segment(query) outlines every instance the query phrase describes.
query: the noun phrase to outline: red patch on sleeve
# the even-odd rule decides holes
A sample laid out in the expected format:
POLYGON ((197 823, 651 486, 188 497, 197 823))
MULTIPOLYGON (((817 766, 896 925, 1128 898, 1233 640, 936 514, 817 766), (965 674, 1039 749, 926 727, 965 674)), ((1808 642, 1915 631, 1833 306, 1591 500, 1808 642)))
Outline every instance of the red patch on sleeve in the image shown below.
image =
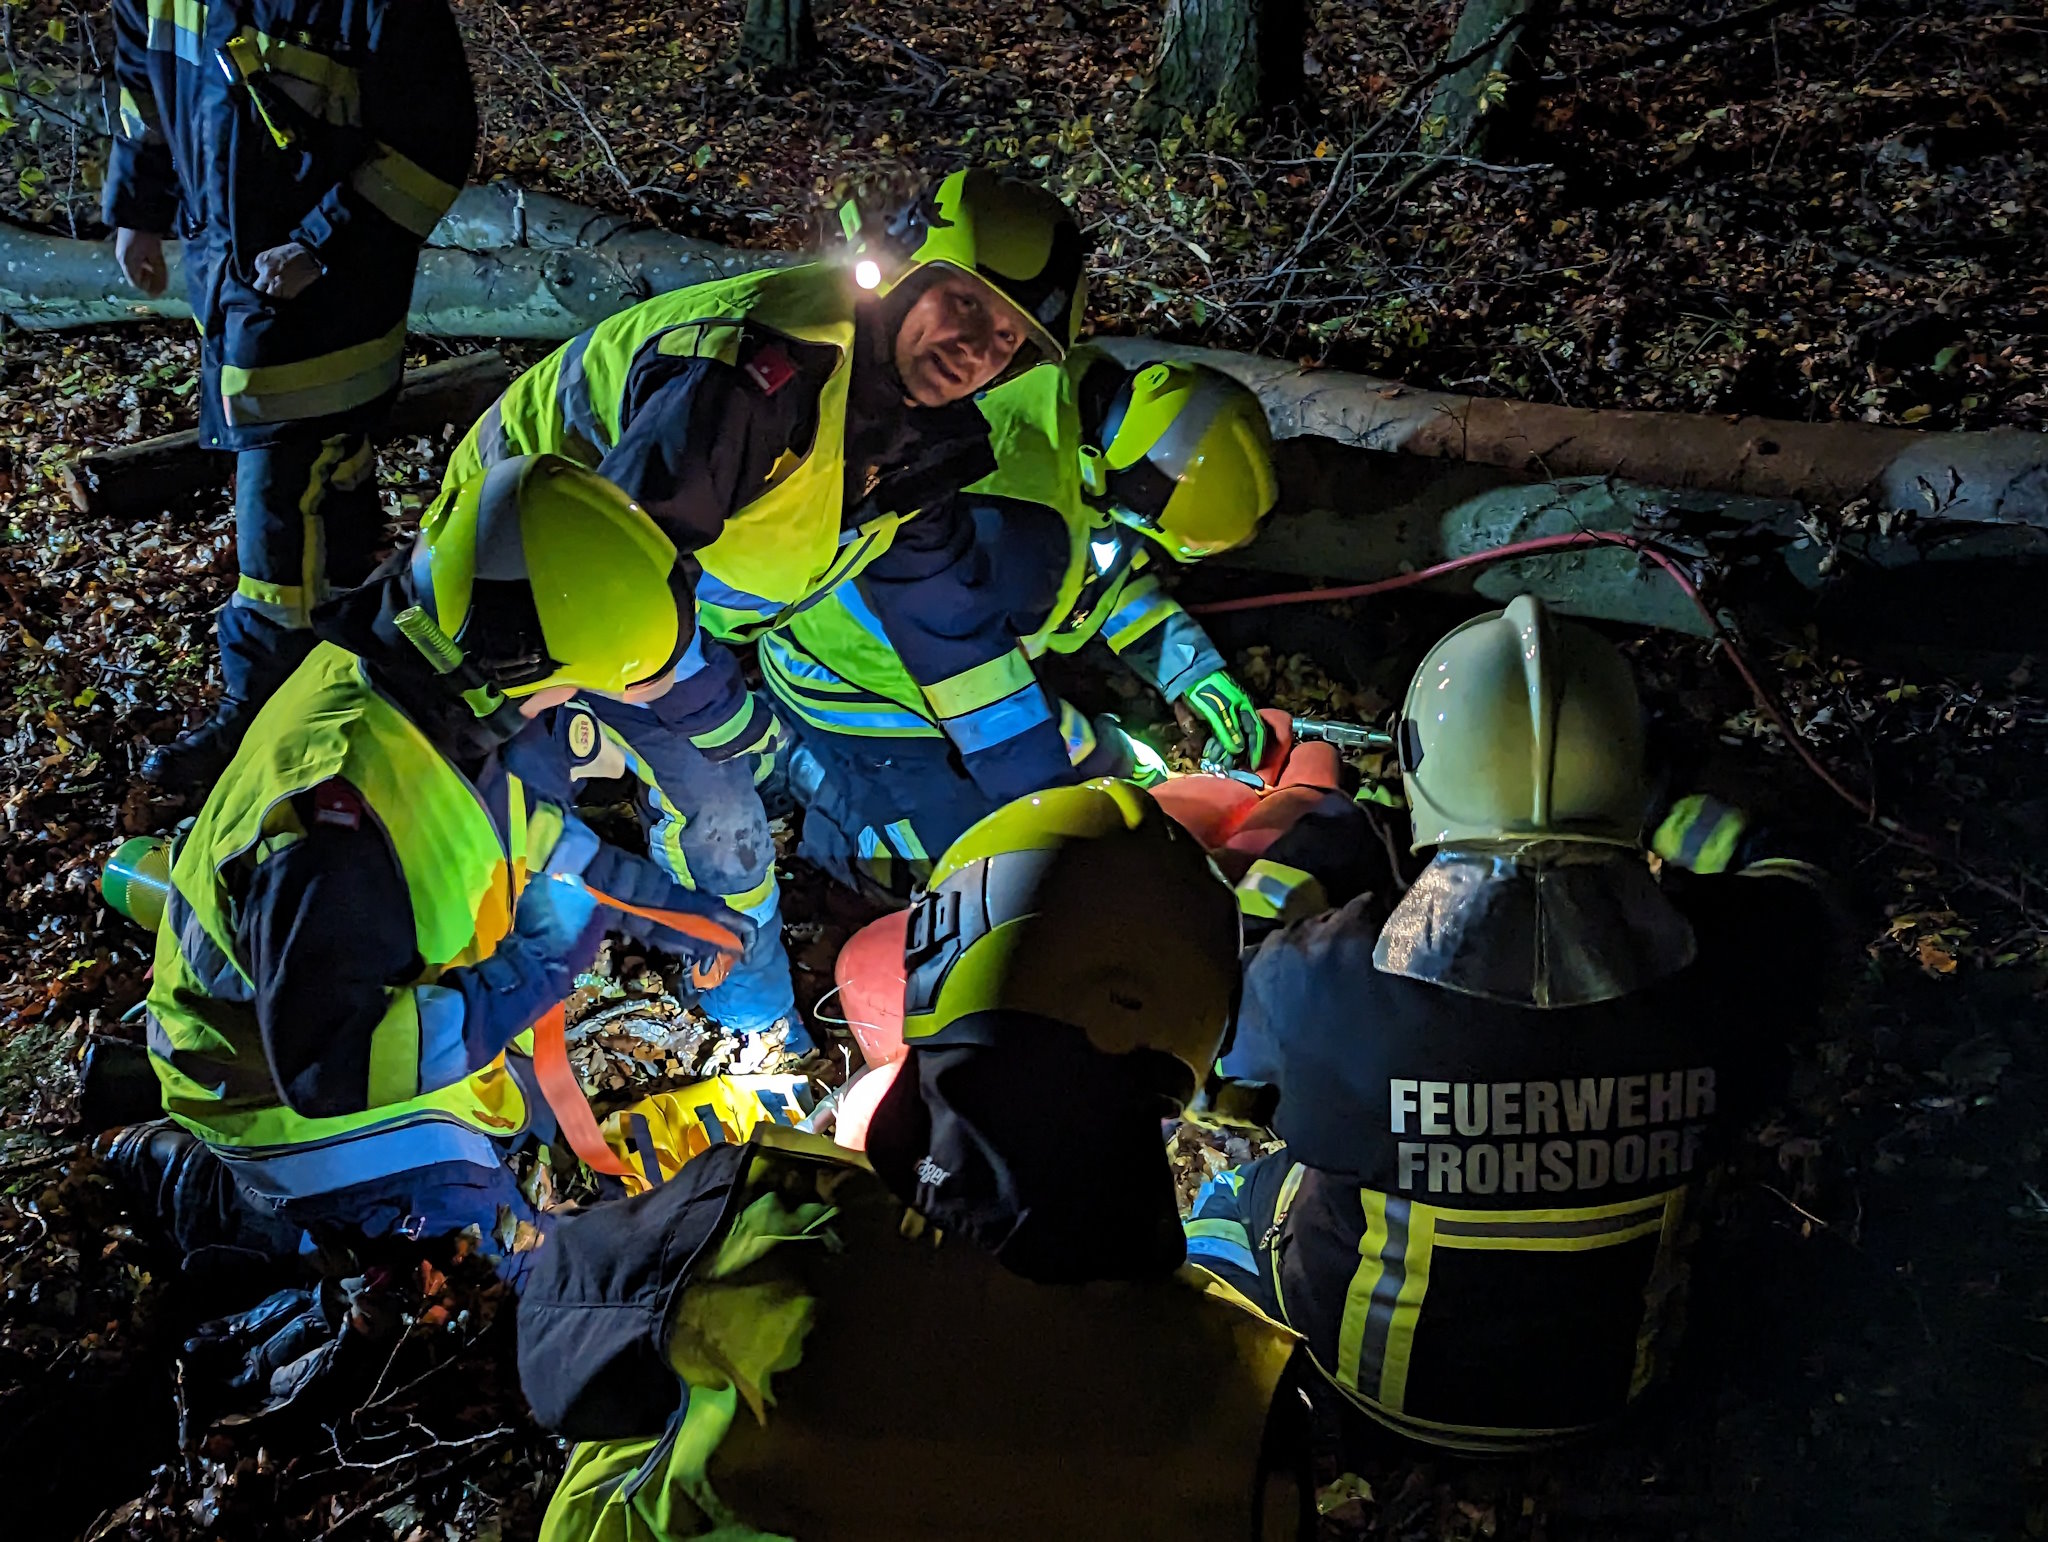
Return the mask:
POLYGON ((796 376, 796 367, 783 349, 770 343, 756 351, 742 368, 766 396, 773 396, 796 376))
POLYGON ((313 791, 316 824, 342 826, 351 830, 360 829, 364 812, 364 805, 360 795, 348 782, 337 778, 319 784, 313 791))

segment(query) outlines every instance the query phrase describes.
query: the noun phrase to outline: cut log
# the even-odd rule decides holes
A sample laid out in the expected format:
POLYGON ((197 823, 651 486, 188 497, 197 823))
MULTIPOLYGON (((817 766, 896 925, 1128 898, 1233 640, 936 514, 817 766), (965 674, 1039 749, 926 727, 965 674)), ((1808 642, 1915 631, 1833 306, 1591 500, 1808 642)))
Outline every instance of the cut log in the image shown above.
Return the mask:
MULTIPOLYGON (((1279 437, 1317 436, 1346 445, 1499 467, 1523 477, 1617 476, 1640 485, 1802 501, 1826 520, 1864 499, 1878 511, 1908 511, 1941 521, 2048 525, 2048 436, 2020 429, 1958 433, 1836 422, 1813 423, 1567 407, 1420 390, 1392 381, 1254 356, 1132 339, 1107 339, 1104 346, 1127 363, 1169 357, 1214 363, 1258 392, 1279 437)), ((562 340, 656 291, 804 259, 800 254, 733 249, 669 234, 506 184, 465 189, 422 257, 411 326, 424 335, 562 340)), ((0 223, 0 312, 24 327, 57 328, 189 313, 180 300, 147 301, 128 290, 112 261, 110 244, 71 241, 0 223)), ((182 293, 171 243, 172 294, 182 293)))
MULTIPOLYGON (((74 505, 84 513, 136 517, 153 515, 179 499, 226 480, 232 464, 229 456, 201 448, 196 431, 187 430, 75 458, 63 469, 63 484, 74 505)), ((500 395, 513 377, 509 363, 494 349, 437 362, 409 375, 385 420, 374 432, 380 440, 450 428, 463 431, 500 395)))
MULTIPOLYGON (((2048 569, 2048 529, 2020 524, 1919 523, 1903 534, 1866 527, 1825 545, 1813 538, 1811 517, 1799 502, 1709 491, 1653 488, 1612 478, 1575 477, 1532 483, 1500 469, 1466 463, 1437 463, 1343 446, 1321 437, 1294 437, 1276 446, 1281 501, 1253 544, 1211 559, 1207 567, 1306 576, 1334 584, 1375 581, 1536 537, 1599 529, 1645 536, 1696 562, 1722 615, 1744 629, 1781 635, 1811 620, 1827 620, 1832 634, 1862 646, 1926 644, 2017 652, 2048 650, 2048 611, 2028 601, 2048 569)), ((1530 592, 1566 614, 1698 635, 1707 633, 1703 617, 1668 579, 1625 548, 1592 547, 1513 560, 1448 576, 1431 587, 1497 602, 1530 592)))
MULTIPOLYGON (((465 189, 422 253, 409 321, 413 332, 430 336, 562 340, 655 293, 801 260, 798 254, 730 248, 661 231, 502 183, 465 189)), ((172 274, 164 296, 152 301, 130 288, 112 258, 112 243, 69 240, 0 221, 0 314, 27 330, 56 330, 152 318, 189 319, 182 269, 182 243, 164 243, 172 274)))
POLYGON ((1361 448, 1480 463, 1538 477, 1617 476, 1650 486, 1799 500, 1828 517, 1864 498, 1883 511, 1907 511, 1948 521, 2048 525, 2048 435, 2019 429, 1948 433, 1844 422, 1802 423, 1770 419, 1578 408, 1420 390, 1398 382, 1332 370, 1306 369, 1283 360, 1134 339, 1103 339, 1104 348, 1127 365, 1163 358, 1208 363, 1237 378, 1261 396, 1277 438, 1310 435, 1361 448))

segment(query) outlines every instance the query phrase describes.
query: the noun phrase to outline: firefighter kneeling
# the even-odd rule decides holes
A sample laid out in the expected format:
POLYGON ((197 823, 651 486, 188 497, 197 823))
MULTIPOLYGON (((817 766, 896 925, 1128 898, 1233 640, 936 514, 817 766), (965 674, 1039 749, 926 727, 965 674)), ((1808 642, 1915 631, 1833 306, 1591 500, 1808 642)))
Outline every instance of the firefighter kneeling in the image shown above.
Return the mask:
POLYGON ((570 811, 568 766, 535 715, 579 692, 642 700, 663 691, 691 639, 686 566, 646 513, 606 480, 552 456, 508 460, 466 485, 434 533, 316 614, 321 643, 261 711, 192 827, 176 840, 148 1004, 148 1047, 168 1119, 111 1132, 100 1145, 113 1169, 149 1192, 183 1252, 213 1247, 292 1256, 302 1243, 478 1230, 486 1240, 528 1211, 506 1162, 512 1147, 546 1120, 533 1073, 531 1028, 594 958, 608 922, 703 965, 737 956, 753 931, 748 920, 677 884, 647 859, 606 845, 570 811))
POLYGON ((1299 1341, 1200 1270, 1188 1269, 1159 1122, 1184 1110, 1210 1076, 1236 991, 1239 924, 1231 892, 1195 842, 1131 784, 1108 781, 1039 793, 976 824, 945 854, 914 914, 906 957, 906 1061, 871 1119, 865 1155, 768 1124, 746 1145, 716 1145, 647 1195, 564 1220, 546 1243, 520 1310, 521 1380, 541 1422, 579 1440, 541 1531, 545 1542, 767 1535, 804 1539, 1295 1538, 1314 1534, 1294 1457, 1308 1445, 1289 1377, 1299 1341))
POLYGON ((1591 630, 1554 621, 1533 598, 1456 628, 1428 654, 1409 689, 1399 739, 1415 847, 1436 857, 1389 915, 1369 894, 1273 934, 1251 959, 1227 1074, 1278 1085, 1277 1129, 1288 1147, 1209 1184, 1189 1225, 1191 1254, 1304 1334, 1319 1368, 1348 1397, 1391 1428, 1436 1444, 1482 1451, 1557 1441, 1618 1415, 1669 1369, 1703 1182, 1754 1105, 1785 1042, 1817 1008, 1829 917, 1812 870, 1791 862, 1757 862, 1730 876, 1653 875, 1640 844, 1645 801, 1640 710, 1627 663, 1591 630))

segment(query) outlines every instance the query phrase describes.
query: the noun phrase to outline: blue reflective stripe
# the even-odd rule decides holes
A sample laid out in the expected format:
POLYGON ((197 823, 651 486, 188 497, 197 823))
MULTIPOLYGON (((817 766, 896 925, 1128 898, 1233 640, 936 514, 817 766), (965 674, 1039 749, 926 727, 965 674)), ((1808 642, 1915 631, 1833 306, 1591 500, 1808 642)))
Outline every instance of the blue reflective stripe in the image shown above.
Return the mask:
POLYGON ((820 703, 788 701, 787 705, 812 725, 826 730, 854 735, 880 737, 939 737, 941 732, 928 720, 899 710, 854 711, 832 708, 820 703))
POLYGON ((1148 576, 1127 586, 1119 597, 1120 603, 1103 623, 1102 634, 1114 649, 1120 650, 1150 630, 1180 606, 1162 591, 1156 577, 1148 576))
POLYGON ((851 619, 876 639, 893 648, 883 625, 872 610, 857 584, 844 585, 835 595, 851 619))
POLYGON ((781 603, 735 588, 723 582, 708 570, 700 572, 696 586, 698 600, 729 610, 748 611, 767 616, 779 614, 783 607, 781 603))
POLYGON ((430 1119, 312 1146, 259 1155, 242 1154, 230 1147, 213 1147, 239 1183, 260 1196, 279 1199, 306 1198, 443 1162, 462 1162, 485 1167, 502 1166, 503 1152, 495 1140, 450 1119, 430 1119))
POLYGON ((680 683, 703 671, 708 666, 703 649, 704 633, 701 628, 694 631, 689 645, 676 665, 673 678, 676 683, 680 683))
POLYGON ((1043 690, 1034 683, 997 702, 957 717, 943 720, 942 727, 964 753, 970 754, 986 750, 1053 720, 1053 713, 1043 690))
POLYGON ((423 1095, 461 1081, 471 1074, 464 1037, 466 1005, 461 992, 439 985, 424 985, 413 988, 419 1027, 418 1089, 423 1095))
POLYGON ((808 653, 794 645, 778 631, 763 636, 759 644, 760 653, 791 679, 843 694, 866 694, 808 653))
POLYGON ((1259 1273, 1256 1259, 1250 1247, 1247 1229, 1237 1221, 1210 1219, 1184 1222, 1187 1252, 1190 1258, 1211 1258, 1251 1274, 1259 1273))

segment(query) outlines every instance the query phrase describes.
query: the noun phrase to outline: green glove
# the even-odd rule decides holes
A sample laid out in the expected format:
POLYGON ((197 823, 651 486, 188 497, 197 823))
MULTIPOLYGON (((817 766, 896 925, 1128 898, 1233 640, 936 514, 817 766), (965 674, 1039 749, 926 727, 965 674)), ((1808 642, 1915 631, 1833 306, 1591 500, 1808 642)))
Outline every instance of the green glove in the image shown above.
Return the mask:
POLYGON ((1245 689, 1225 670, 1216 670, 1196 681, 1180 698, 1208 724, 1221 748, 1234 760, 1241 760, 1246 766, 1256 766, 1265 754, 1266 727, 1245 689))

